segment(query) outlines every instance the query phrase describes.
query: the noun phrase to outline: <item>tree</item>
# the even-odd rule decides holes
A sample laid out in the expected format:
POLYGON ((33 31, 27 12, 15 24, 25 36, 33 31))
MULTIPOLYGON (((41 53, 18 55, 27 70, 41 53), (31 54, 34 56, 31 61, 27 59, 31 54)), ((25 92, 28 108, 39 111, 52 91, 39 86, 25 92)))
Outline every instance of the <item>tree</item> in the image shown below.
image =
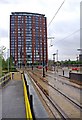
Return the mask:
POLYGON ((6 47, 5 46, 1 46, 0 49, 0 76, 2 76, 2 61, 6 47))
POLYGON ((7 70, 7 63, 4 59, 3 57, 2 59, 2 70, 7 70))
POLYGON ((7 70, 9 66, 9 71, 13 71, 11 70, 16 68, 15 67, 13 60, 13 57, 12 56, 8 58, 7 58, 6 62, 7 66, 7 70))

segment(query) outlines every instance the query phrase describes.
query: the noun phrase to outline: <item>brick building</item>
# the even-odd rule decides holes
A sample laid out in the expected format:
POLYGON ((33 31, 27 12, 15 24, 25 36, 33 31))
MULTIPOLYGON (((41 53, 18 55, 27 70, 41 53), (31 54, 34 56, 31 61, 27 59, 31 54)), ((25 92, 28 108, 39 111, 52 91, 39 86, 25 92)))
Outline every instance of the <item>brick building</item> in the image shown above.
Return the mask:
POLYGON ((45 65, 47 65, 48 58, 47 41, 47 21, 45 15, 41 14, 34 13, 22 12, 12 12, 10 16, 10 56, 12 56, 15 63, 15 65, 24 65, 24 66, 28 64, 33 64, 33 65, 37 63, 42 64, 43 64, 43 58, 44 60, 45 65))

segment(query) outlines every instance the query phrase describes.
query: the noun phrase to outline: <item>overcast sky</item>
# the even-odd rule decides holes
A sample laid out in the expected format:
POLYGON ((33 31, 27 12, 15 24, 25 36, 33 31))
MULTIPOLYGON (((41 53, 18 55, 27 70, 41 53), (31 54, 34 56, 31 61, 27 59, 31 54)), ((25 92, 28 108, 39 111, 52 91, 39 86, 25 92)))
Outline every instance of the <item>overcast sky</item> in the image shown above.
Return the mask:
MULTIPOLYGON (((55 37, 54 40, 52 40, 48 39, 48 58, 51 59, 52 59, 53 54, 58 50, 58 59, 60 60, 64 60, 68 59, 75 60, 77 56, 80 53, 76 50, 79 48, 80 48, 80 30, 79 32, 80 26, 80 4, 81 0, 65 0, 65 2, 60 10, 50 25, 47 29, 48 37, 55 37), (67 36, 68 36, 76 31, 78 30, 79 31, 67 38, 67 36), (52 44, 54 45, 51 47, 49 47, 51 43, 52 44), (63 39, 66 38, 68 39, 63 39)), ((45 14, 45 15, 47 18, 47 25, 48 25, 56 12, 63 1, 64 0, 0 0, 0 46, 2 45, 6 46, 7 50, 9 47, 9 19, 11 12, 20 12, 18 11, 25 12, 29 12, 45 14)))

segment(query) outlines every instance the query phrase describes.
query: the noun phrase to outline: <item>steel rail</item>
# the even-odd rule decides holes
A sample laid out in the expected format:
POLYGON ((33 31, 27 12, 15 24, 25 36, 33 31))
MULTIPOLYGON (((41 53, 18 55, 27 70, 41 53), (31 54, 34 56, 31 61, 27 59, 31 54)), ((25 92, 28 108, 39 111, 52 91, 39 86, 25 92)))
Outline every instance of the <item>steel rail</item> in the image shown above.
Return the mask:
MULTIPOLYGON (((59 90, 55 87, 52 86, 52 85, 45 81, 42 82, 44 82, 50 86, 51 87, 58 92, 68 100, 70 101, 68 102, 70 102, 74 105, 81 111, 82 111, 82 105, 81 105, 68 96, 66 94, 59 90)), ((39 77, 36 73, 32 72, 34 74, 38 76, 39 77)), ((41 77, 40 78, 41 80, 41 77)))
POLYGON ((50 102, 57 111, 61 116, 62 120, 67 120, 68 117, 69 119, 70 120, 70 119, 66 114, 59 106, 56 102, 51 99, 47 93, 47 92, 39 83, 38 84, 36 80, 33 80, 35 79, 31 76, 32 81, 36 83, 36 84, 42 92, 50 102))

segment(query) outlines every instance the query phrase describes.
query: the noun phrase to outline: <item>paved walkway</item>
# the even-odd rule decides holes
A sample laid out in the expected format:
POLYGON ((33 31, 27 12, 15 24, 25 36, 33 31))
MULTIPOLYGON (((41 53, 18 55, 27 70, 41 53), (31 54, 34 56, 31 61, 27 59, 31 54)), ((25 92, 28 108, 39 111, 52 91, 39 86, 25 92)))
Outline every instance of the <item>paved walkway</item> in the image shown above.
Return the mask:
POLYGON ((2 90, 2 118, 25 118, 25 107, 24 102, 23 89, 23 85, 22 80, 11 80, 2 90))

